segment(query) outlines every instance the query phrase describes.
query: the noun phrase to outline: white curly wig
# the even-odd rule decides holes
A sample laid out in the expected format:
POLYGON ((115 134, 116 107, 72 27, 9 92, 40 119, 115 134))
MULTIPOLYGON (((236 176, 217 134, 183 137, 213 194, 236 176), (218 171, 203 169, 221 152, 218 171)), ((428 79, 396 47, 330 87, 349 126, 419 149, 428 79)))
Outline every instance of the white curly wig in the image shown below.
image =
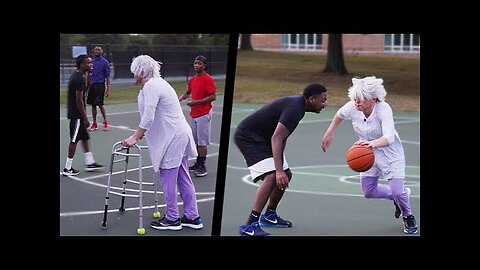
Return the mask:
POLYGON ((144 78, 147 80, 151 78, 158 77, 160 77, 160 65, 161 63, 157 61, 148 55, 139 55, 133 59, 130 69, 134 76, 139 76, 144 78))
POLYGON ((383 101, 387 93, 383 85, 383 79, 373 76, 369 76, 362 79, 360 78, 352 78, 352 86, 348 90, 348 96, 352 101, 356 99, 360 99, 362 101, 367 100, 371 100, 375 98, 379 101, 383 101))

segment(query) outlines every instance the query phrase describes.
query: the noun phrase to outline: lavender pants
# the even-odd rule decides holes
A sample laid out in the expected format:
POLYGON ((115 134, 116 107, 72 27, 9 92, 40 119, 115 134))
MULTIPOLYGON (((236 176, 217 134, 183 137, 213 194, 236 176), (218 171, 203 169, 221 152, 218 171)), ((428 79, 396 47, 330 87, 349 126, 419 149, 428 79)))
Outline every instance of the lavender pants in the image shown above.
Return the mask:
POLYGON ((379 177, 366 176, 361 178, 361 182, 362 192, 365 198, 381 198, 391 200, 395 200, 402 211, 403 216, 407 216, 411 214, 410 199, 404 187, 404 178, 392 178, 388 180, 388 186, 384 185, 378 184, 379 177))
POLYGON ((198 211, 195 190, 195 188, 189 173, 187 155, 182 160, 180 167, 169 169, 164 169, 160 168, 160 180, 163 190, 166 206, 166 210, 165 215, 167 219, 173 221, 179 219, 179 213, 177 203, 177 188, 183 201, 184 215, 190 219, 194 219, 199 216, 198 211))

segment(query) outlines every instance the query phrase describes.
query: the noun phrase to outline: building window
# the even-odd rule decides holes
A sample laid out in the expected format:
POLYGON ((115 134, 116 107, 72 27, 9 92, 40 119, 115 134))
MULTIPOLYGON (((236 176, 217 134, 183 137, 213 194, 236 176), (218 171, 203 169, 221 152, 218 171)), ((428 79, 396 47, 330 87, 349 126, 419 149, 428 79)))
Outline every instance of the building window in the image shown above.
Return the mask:
POLYGON ((322 50, 322 34, 282 34, 282 49, 289 50, 322 50))
POLYGON ((384 50, 387 52, 420 52, 420 34, 385 34, 384 50))

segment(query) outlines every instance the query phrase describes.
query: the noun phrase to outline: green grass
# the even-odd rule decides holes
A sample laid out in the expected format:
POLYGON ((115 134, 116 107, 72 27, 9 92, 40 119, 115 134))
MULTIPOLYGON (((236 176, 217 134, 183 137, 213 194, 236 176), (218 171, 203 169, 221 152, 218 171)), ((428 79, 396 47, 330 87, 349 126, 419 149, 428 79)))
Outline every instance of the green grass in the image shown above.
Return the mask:
POLYGON ((327 87, 328 95, 328 107, 339 107, 348 101, 347 91, 351 84, 351 77, 373 75, 384 79, 384 85, 387 92, 386 100, 394 110, 419 112, 420 108, 420 57, 403 57, 348 55, 344 56, 346 68, 350 74, 341 76, 321 72, 326 64, 326 55, 321 55, 317 53, 296 53, 253 51, 238 51, 234 93, 234 102, 258 103, 263 104, 273 99, 281 96, 301 94, 305 86, 311 82, 321 82, 327 87))
MULTIPOLYGON (((328 107, 339 107, 348 101, 347 91, 351 84, 351 77, 373 75, 384 79, 384 85, 387 92, 386 100, 395 111, 414 112, 420 112, 420 57, 406 57, 351 55, 344 55, 348 75, 339 76, 322 72, 326 63, 326 55, 321 55, 317 53, 296 53, 253 51, 238 51, 234 91, 234 102, 265 104, 275 98, 282 96, 301 94, 305 86, 311 82, 321 82, 328 88, 328 107)), ((134 85, 120 86, 113 85, 111 91, 111 96, 105 99, 106 104, 136 102, 139 86, 134 85)), ((179 96, 186 90, 187 81, 171 83, 179 96)), ((216 81, 218 95, 224 93, 225 83, 224 79, 216 81)), ((66 91, 61 89, 60 94, 60 106, 65 107, 66 91)))
MULTIPOLYGON (((111 88, 110 96, 105 99, 105 104, 115 104, 126 103, 137 102, 138 91, 141 89, 141 85, 112 85, 111 88)), ((178 82, 171 82, 171 84, 176 91, 178 96, 179 96, 185 92, 187 85, 187 81, 180 81, 178 82)), ((60 107, 65 109, 66 105, 66 93, 67 95, 66 87, 60 87, 60 107)), ((225 84, 225 80, 216 80, 215 83, 217 87, 217 94, 222 95, 224 92, 225 84)))

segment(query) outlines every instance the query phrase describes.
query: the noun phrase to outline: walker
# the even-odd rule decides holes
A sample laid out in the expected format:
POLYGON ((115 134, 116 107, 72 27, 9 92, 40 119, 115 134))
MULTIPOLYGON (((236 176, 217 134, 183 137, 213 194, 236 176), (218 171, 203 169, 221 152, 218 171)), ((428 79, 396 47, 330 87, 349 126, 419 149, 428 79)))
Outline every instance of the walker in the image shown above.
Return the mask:
POLYGON ((125 197, 139 197, 139 226, 136 233, 140 235, 145 235, 145 229, 143 226, 143 185, 153 185, 155 197, 154 204, 155 202, 155 210, 153 214, 153 218, 159 218, 161 215, 158 209, 158 200, 157 187, 155 179, 155 171, 154 173, 153 182, 142 182, 142 150, 148 149, 148 146, 142 146, 135 144, 131 147, 123 147, 121 141, 115 143, 112 148, 112 154, 110 164, 105 200, 105 204, 103 218, 101 225, 103 229, 107 229, 107 217, 109 202, 109 194, 121 196, 121 204, 119 209, 120 213, 125 212, 124 201, 125 203, 125 197), (121 193, 110 190, 111 178, 113 171, 113 165, 118 162, 122 162, 125 161, 123 188, 121 193), (138 157, 139 178, 138 182, 133 180, 127 179, 128 162, 130 157, 138 157), (126 194, 126 186, 127 182, 133 183, 139 185, 139 190, 138 194, 126 194), (125 157, 121 159, 115 160, 115 155, 120 155, 125 157), (130 148, 134 148, 137 149, 137 153, 130 153, 130 148))

